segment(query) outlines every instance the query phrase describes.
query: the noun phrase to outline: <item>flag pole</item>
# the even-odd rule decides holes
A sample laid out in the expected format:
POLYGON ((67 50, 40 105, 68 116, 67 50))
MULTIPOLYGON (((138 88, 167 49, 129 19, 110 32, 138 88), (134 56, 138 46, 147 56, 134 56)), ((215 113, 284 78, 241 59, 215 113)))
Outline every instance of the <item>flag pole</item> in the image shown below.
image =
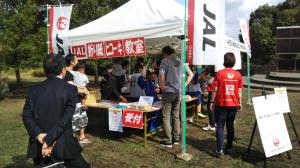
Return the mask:
POLYGON ((252 105, 251 100, 251 86, 250 88, 251 84, 250 77, 251 79, 250 72, 250 56, 247 52, 247 80, 248 86, 247 90, 248 92, 248 100, 247 105, 252 105))
POLYGON ((181 135, 182 141, 181 150, 181 154, 177 155, 177 157, 181 159, 186 161, 190 161, 192 159, 192 155, 186 153, 186 97, 186 87, 185 89, 186 81, 186 66, 185 68, 186 60, 186 39, 187 35, 186 30, 187 24, 187 0, 185 0, 185 6, 184 25, 184 35, 182 40, 181 41, 181 68, 182 66, 181 73, 181 87, 180 91, 181 91, 180 95, 181 103, 181 116, 182 128, 181 135))
POLYGON ((47 4, 46 6, 47 16, 46 15, 47 18, 46 19, 47 33, 46 32, 47 36, 47 43, 46 41, 47 45, 47 53, 50 54, 49 51, 49 42, 50 44, 49 39, 49 9, 47 8, 51 7, 47 4))

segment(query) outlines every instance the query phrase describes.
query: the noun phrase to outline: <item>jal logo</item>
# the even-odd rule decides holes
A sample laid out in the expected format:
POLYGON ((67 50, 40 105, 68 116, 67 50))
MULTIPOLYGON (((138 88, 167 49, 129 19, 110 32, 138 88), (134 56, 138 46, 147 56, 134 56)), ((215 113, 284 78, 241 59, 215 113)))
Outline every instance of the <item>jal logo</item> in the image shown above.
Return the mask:
POLYGON ((278 138, 275 138, 273 141, 274 144, 277 148, 279 146, 280 142, 278 138))
POLYGON ((58 30, 62 31, 62 30, 66 29, 68 20, 66 17, 61 16, 61 17, 58 18, 57 22, 57 26, 58 30))
POLYGON ((229 79, 233 79, 234 78, 234 74, 232 73, 228 73, 227 75, 229 79))

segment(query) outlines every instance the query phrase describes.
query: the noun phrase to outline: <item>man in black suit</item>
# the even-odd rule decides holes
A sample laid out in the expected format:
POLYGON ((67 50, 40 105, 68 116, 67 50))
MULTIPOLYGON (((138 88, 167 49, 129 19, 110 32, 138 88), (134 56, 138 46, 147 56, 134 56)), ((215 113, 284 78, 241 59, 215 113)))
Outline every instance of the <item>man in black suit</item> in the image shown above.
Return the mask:
POLYGON ((81 153, 82 149, 80 145, 73 135, 72 124, 72 118, 75 108, 78 92, 76 86, 67 83, 62 80, 66 73, 66 66, 65 59, 61 56, 52 55, 45 58, 43 62, 44 69, 47 79, 41 83, 34 86, 29 89, 22 115, 24 124, 29 134, 29 144, 27 154, 28 157, 33 158, 34 165, 40 164, 44 158, 48 158, 50 156, 56 160, 64 161, 64 165, 67 167, 76 168, 87 168, 91 166, 82 158, 81 153))

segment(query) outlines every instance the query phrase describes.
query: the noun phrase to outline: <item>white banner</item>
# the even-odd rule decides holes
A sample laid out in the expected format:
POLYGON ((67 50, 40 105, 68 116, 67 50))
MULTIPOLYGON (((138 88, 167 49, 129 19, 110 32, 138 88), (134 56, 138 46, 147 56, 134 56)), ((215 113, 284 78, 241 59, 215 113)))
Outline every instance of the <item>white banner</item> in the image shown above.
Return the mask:
POLYGON ((240 26, 243 39, 245 46, 247 50, 247 53, 251 59, 251 48, 250 39, 249 24, 247 20, 243 19, 241 19, 240 22, 240 26))
POLYGON ((194 0, 195 3, 194 8, 194 26, 193 61, 193 65, 216 65, 218 59, 223 58, 224 35, 225 33, 225 0, 211 0, 207 1, 199 0, 194 0))
POLYGON ((68 47, 64 47, 64 43, 62 39, 60 38, 59 38, 61 34, 68 31, 69 29, 71 16, 72 10, 72 4, 68 6, 50 7, 49 10, 48 26, 49 42, 49 52, 57 54, 57 53, 61 53, 64 55, 68 53, 68 47))
POLYGON ((224 47, 225 49, 239 51, 243 52, 247 52, 247 50, 245 44, 242 43, 228 36, 225 36, 225 40, 224 47))
POLYGON ((109 129, 110 131, 114 131, 123 132, 122 114, 122 109, 117 109, 109 108, 108 112, 109 116, 109 129))
POLYGON ((280 103, 278 99, 277 95, 268 95, 267 97, 263 96, 257 97, 252 98, 256 117, 257 122, 260 134, 266 157, 270 157, 287 151, 292 149, 291 141, 290 140, 283 114, 279 111, 278 107, 280 103))

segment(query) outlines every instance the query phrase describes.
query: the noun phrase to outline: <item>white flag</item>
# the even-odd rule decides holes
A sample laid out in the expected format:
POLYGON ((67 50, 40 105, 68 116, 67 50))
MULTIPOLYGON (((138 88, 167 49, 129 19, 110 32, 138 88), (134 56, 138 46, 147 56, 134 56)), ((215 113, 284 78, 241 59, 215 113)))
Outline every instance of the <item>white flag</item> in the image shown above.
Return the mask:
POLYGON ((250 42, 249 29, 249 24, 247 20, 243 19, 241 19, 240 22, 240 26, 243 39, 245 46, 247 50, 247 53, 251 59, 251 46, 250 42))
POLYGON ((71 16, 72 10, 72 5, 68 5, 70 6, 66 6, 52 7, 52 6, 48 9, 49 11, 49 16, 48 20, 49 26, 48 30, 49 38, 49 52, 57 54, 58 53, 62 53, 64 56, 67 52, 68 54, 68 47, 64 47, 64 43, 62 39, 60 38, 59 38, 61 34, 68 31, 69 29, 71 16))
POLYGON ((200 0, 194 0, 194 17, 190 17, 194 19, 193 47, 193 65, 216 65, 218 59, 223 58, 224 41, 225 27, 225 0, 206 0, 208 1, 200 0))

